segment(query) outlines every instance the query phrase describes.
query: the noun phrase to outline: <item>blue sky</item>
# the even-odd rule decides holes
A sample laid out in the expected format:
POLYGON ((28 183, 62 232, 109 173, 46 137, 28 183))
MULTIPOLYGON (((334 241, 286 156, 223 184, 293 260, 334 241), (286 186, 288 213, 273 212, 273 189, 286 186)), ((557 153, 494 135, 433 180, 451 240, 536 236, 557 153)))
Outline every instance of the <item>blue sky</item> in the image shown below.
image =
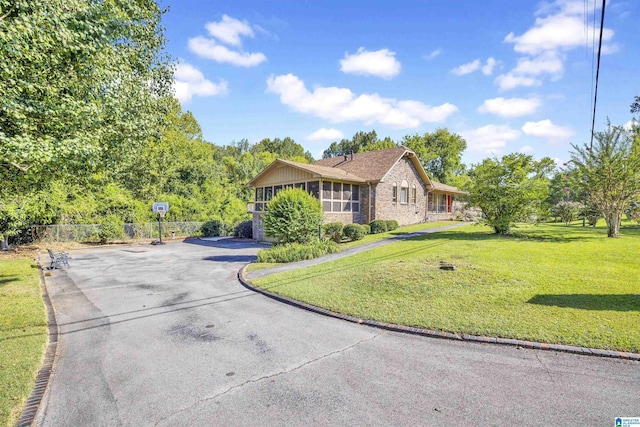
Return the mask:
MULTIPOLYGON (((221 146, 245 138, 254 143, 264 138, 291 137, 318 158, 332 141, 351 137, 355 132, 375 129, 380 138, 388 136, 397 141, 405 135, 428 132, 444 126, 468 140, 464 161, 471 164, 491 155, 520 152, 566 160, 572 144, 589 142, 595 72, 592 51, 594 40, 594 0, 562 0, 549 2, 501 0, 358 1, 246 1, 164 0, 170 11, 164 17, 169 52, 178 62, 175 77, 175 91, 184 109, 192 112, 202 126, 205 139, 221 146)), ((608 116, 613 124, 626 124, 633 118, 628 107, 640 90, 640 1, 607 1, 595 130, 603 130, 608 116)), ((596 49, 601 0, 595 0, 596 49)))

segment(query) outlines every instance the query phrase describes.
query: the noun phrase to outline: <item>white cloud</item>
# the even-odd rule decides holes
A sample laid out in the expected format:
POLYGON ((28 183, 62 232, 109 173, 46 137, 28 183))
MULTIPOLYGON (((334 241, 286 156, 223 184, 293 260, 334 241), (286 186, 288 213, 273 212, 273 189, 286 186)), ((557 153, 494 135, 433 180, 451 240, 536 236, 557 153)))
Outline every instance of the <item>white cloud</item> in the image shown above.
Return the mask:
MULTIPOLYGON (((539 77, 546 74, 551 76, 551 80, 557 80, 561 78, 564 72, 564 62, 566 58, 566 52, 585 46, 585 40, 592 38, 594 34, 599 34, 599 26, 594 22, 585 22, 585 6, 593 12, 593 6, 581 0, 557 0, 553 3, 542 2, 536 13, 537 17, 532 27, 519 36, 511 32, 504 38, 504 42, 514 44, 514 51, 522 55, 518 60, 518 64, 509 72, 497 77, 496 82, 501 90, 507 90, 522 86, 526 87, 541 84, 539 77)), ((602 53, 616 53, 620 48, 612 42, 614 31, 604 27, 602 53)), ((603 4, 600 0, 598 8, 603 4)), ((591 12, 586 15, 593 16, 591 12)))
POLYGON ((459 76, 469 74, 480 69, 481 65, 480 61, 481 60, 477 59, 473 61, 459 66, 452 69, 451 72, 459 76))
POLYGON ((523 125, 522 130, 526 135, 547 139, 551 143, 560 143, 572 137, 575 133, 571 128, 553 124, 550 119, 534 122, 527 122, 523 125))
POLYGON ((522 135, 519 130, 510 128, 508 125, 487 125, 476 129, 459 133, 467 140, 469 150, 472 152, 477 152, 485 154, 499 154, 506 145, 511 141, 517 140, 522 135))
POLYGON ((634 130, 632 129, 635 127, 640 127, 640 121, 639 121, 634 118, 630 120, 623 125, 623 128, 628 131, 634 130))
POLYGON ((541 102, 539 98, 510 98, 506 99, 502 97, 497 97, 499 98, 488 99, 478 108, 478 112, 495 114, 507 118, 516 117, 533 114, 541 106, 541 102))
POLYGON ((541 84, 540 80, 535 78, 524 76, 518 75, 514 75, 511 71, 510 73, 499 75, 501 76, 496 77, 495 81, 501 91, 508 90, 521 86, 528 87, 537 86, 541 84))
POLYGON ((380 124, 400 128, 415 128, 426 122, 442 122, 459 109, 455 105, 448 103, 437 106, 430 106, 418 101, 384 98, 376 93, 357 95, 347 88, 329 87, 317 87, 311 92, 307 89, 304 82, 292 73, 287 75, 271 76, 267 79, 267 92, 279 95, 281 103, 290 107, 296 111, 309 114, 336 122, 360 121, 366 124, 380 124))
POLYGON ((187 63, 178 63, 174 73, 174 91, 176 96, 181 104, 187 104, 191 102, 193 96, 203 97, 225 95, 228 91, 228 83, 222 79, 216 84, 205 78, 203 74, 198 69, 187 63))
POLYGON ((249 67, 257 66, 268 58, 261 52, 254 53, 250 53, 231 50, 225 46, 218 44, 215 40, 206 38, 201 36, 189 39, 188 44, 189 50, 199 56, 222 63, 228 63, 236 66, 249 67))
POLYGON ((241 47, 242 44, 240 36, 254 37, 254 33, 247 21, 240 21, 223 14, 222 20, 219 22, 210 22, 205 25, 205 27, 211 36, 226 44, 234 46, 241 47))
POLYGON ((333 141, 340 140, 344 138, 344 134, 340 130, 333 128, 322 128, 305 137, 307 140, 316 141, 333 141))
POLYGON ((543 74, 550 74, 555 78, 561 77, 564 71, 564 66, 562 61, 556 53, 552 52, 548 52, 536 57, 532 58, 527 57, 519 58, 517 66, 512 71, 513 74, 520 75, 537 76, 543 74))
POLYGON ((497 61, 494 57, 489 57, 486 61, 485 65, 483 65, 479 58, 473 61, 459 66, 452 69, 451 72, 456 75, 460 76, 472 73, 479 70, 485 75, 491 75, 495 67, 501 65, 500 61, 497 61))
POLYGON ((488 58, 486 63, 481 69, 481 70, 484 75, 490 75, 493 73, 494 67, 499 63, 493 57, 489 57, 491 58, 488 58))
POLYGON ((360 75, 372 75, 386 79, 390 79, 398 75, 401 69, 401 64, 395 57, 395 53, 387 49, 383 49, 376 51, 368 51, 361 46, 356 53, 351 55, 347 51, 344 58, 340 62, 342 72, 360 75))
POLYGON ((438 56, 442 53, 441 49, 437 49, 424 56, 424 59, 429 60, 435 59, 438 56))
POLYGON ((522 146, 519 150, 520 153, 530 153, 534 151, 534 148, 529 145, 524 145, 526 146, 522 146))

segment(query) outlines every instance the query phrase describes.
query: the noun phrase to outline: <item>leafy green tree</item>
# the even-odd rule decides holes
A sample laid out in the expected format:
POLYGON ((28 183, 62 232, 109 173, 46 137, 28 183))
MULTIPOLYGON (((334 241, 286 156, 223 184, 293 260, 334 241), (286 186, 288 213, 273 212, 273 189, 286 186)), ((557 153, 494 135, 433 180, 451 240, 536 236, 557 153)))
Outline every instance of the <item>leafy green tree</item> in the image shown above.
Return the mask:
POLYGON ((548 177, 555 167, 552 159, 546 157, 536 162, 531 156, 519 153, 515 153, 504 156, 500 159, 486 159, 471 171, 472 182, 469 189, 469 206, 479 207, 486 217, 485 223, 493 228, 496 234, 508 234, 515 223, 522 221, 528 221, 536 217, 540 212, 543 203, 548 196, 549 186, 548 177))
POLYGON ((276 138, 272 140, 267 137, 251 147, 251 151, 254 153, 268 152, 276 155, 278 158, 287 159, 295 161, 300 161, 304 163, 314 163, 315 160, 310 152, 304 150, 302 146, 289 137, 282 139, 276 138))
POLYGON ((632 113, 636 113, 640 112, 640 96, 635 96, 634 102, 631 104, 630 108, 630 112, 632 113))
POLYGON ((267 236, 278 238, 279 242, 286 243, 290 242, 301 243, 307 243, 313 240, 317 236, 318 230, 318 224, 322 217, 322 208, 320 202, 314 197, 302 189, 294 188, 290 188, 281 191, 270 201, 268 211, 264 213, 262 217, 267 236))
POLYGON ((606 132, 596 132, 593 147, 572 145, 570 167, 575 171, 578 184, 584 192, 588 193, 590 203, 594 205, 603 215, 607 224, 607 237, 619 237, 619 231, 623 214, 631 202, 635 201, 640 195, 640 140, 635 140, 633 135, 620 126, 612 126, 608 124, 606 132))
POLYGON ((463 151, 467 148, 466 141, 459 135, 451 132, 446 128, 438 128, 435 132, 431 133, 408 135, 403 138, 401 144, 415 152, 421 161, 426 171, 436 180, 440 182, 450 184, 455 176, 463 174, 465 169, 464 165, 461 160, 463 151))
POLYGON ((347 155, 351 153, 356 153, 362 151, 365 146, 374 147, 378 142, 377 132, 373 130, 369 132, 365 132, 359 131, 353 136, 351 140, 347 139, 343 139, 339 142, 332 142, 329 148, 323 152, 323 158, 330 158, 338 156, 347 155))

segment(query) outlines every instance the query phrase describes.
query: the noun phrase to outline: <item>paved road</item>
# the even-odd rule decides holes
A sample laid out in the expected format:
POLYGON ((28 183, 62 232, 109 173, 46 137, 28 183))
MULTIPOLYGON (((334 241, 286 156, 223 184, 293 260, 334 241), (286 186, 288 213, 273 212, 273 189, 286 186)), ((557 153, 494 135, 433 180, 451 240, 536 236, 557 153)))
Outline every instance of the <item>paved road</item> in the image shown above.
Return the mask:
POLYGON ((640 364, 634 362, 425 338, 374 329, 299 310, 246 290, 236 281, 236 271, 253 257, 259 247, 244 242, 195 242, 161 246, 110 247, 73 253, 72 267, 46 278, 61 328, 57 365, 36 423, 46 426, 164 426, 413 425, 462 426, 497 425, 613 425, 614 416, 640 416, 640 364))

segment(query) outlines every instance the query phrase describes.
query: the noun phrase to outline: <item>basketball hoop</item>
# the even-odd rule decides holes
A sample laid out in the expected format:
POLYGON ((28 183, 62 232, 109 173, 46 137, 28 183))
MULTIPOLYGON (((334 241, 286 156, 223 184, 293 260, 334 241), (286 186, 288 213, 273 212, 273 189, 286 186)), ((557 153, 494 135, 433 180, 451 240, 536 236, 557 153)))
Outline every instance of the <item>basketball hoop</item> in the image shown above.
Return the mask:
POLYGON ((153 241, 152 244, 156 244, 163 245, 164 243, 162 240, 162 218, 164 218, 169 209, 169 205, 168 202, 154 202, 152 206, 152 211, 158 214, 158 227, 159 241, 153 241))

